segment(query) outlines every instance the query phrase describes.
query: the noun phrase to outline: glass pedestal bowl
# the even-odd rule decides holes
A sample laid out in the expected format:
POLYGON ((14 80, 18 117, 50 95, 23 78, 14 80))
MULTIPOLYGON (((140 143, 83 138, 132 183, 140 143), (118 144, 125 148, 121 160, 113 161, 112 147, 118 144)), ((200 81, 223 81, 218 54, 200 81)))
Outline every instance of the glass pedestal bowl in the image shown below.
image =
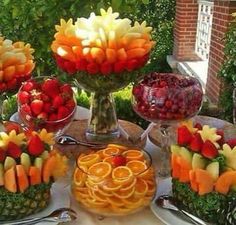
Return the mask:
POLYGON ((161 138, 161 148, 162 158, 159 172, 159 176, 165 177, 170 175, 170 167, 169 163, 170 159, 169 140, 170 135, 169 130, 170 126, 179 121, 190 118, 196 115, 201 108, 203 96, 202 88, 200 82, 196 78, 184 75, 167 73, 152 73, 145 76, 143 80, 133 87, 132 94, 132 105, 135 112, 141 117, 151 122, 157 123, 159 126, 161 138))
POLYGON ((57 136, 63 133, 73 120, 74 116, 76 112, 77 105, 75 97, 70 85, 66 84, 61 84, 56 78, 50 77, 38 77, 25 82, 20 88, 17 96, 18 100, 18 111, 20 119, 26 127, 35 130, 40 130, 44 128, 49 132, 53 132, 57 136), (53 81, 58 84, 54 87, 49 85, 48 92, 50 93, 44 93, 47 88, 42 86, 49 81, 53 81), (54 92, 57 87, 58 89, 57 94, 51 94, 54 92))
POLYGON ((72 193, 75 199, 87 210, 96 214, 104 216, 120 216, 130 214, 138 211, 149 205, 156 191, 156 185, 154 171, 152 164, 151 156, 146 151, 133 149, 117 145, 111 144, 105 149, 87 154, 81 154, 77 161, 77 165, 74 171, 72 186, 72 193))

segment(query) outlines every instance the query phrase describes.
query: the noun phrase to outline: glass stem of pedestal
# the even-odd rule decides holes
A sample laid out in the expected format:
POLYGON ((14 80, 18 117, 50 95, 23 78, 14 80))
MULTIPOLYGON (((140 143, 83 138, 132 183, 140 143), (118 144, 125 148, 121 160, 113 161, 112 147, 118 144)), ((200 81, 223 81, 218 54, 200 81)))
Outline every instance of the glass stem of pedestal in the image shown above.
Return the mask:
POLYGON ((161 162, 158 174, 159 174, 159 177, 166 177, 170 176, 170 133, 168 129, 170 127, 167 125, 162 125, 160 126, 161 140, 161 162))

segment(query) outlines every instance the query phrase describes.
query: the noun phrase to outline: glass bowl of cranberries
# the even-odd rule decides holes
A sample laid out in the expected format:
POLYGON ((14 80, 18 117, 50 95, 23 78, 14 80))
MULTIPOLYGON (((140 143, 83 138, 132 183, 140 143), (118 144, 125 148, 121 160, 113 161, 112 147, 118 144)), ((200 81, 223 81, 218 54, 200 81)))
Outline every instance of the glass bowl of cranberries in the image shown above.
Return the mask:
POLYGON ((35 130, 40 130, 46 128, 48 132, 53 132, 57 136, 63 133, 73 120, 76 110, 77 105, 76 101, 72 87, 68 84, 64 84, 60 82, 57 78, 51 77, 46 77, 42 76, 42 77, 33 78, 23 83, 17 95, 18 105, 18 113, 20 119, 26 127, 35 130))
POLYGON ((135 112, 141 117, 148 121, 153 122, 159 125, 160 135, 162 135, 161 151, 162 153, 162 165, 160 166, 159 175, 165 177, 170 174, 169 161, 169 143, 170 131, 169 127, 176 122, 190 118, 196 115, 201 109, 203 97, 203 91, 200 82, 194 77, 185 75, 170 73, 158 73, 154 72, 146 75, 138 84, 133 87, 132 94, 132 105, 135 112))

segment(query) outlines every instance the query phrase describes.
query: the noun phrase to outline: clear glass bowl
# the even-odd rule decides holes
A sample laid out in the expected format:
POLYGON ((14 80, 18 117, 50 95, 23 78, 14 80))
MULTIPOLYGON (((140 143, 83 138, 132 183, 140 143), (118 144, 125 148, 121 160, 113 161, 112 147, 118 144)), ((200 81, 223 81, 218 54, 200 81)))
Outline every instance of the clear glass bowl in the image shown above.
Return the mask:
POLYGON ((77 160, 77 164, 73 174, 72 189, 72 193, 74 197, 80 204, 83 207, 87 210, 96 214, 107 216, 118 216, 130 214, 138 211, 149 205, 149 204, 156 192, 156 186, 154 170, 152 166, 152 160, 150 155, 144 150, 134 150, 124 147, 120 148, 112 144, 105 149, 87 154, 82 154, 77 160))
POLYGON ((202 104, 203 94, 202 88, 200 82, 196 78, 185 75, 176 74, 160 73, 151 73, 144 78, 140 83, 133 87, 132 96, 132 102, 133 108, 138 115, 143 118, 149 121, 157 123, 161 121, 165 121, 165 123, 190 118, 197 114, 201 108, 202 104))
MULTIPOLYGON (((40 118, 40 120, 37 116, 30 114, 22 107, 25 104, 21 104, 19 100, 18 101, 18 112, 20 120, 21 120, 26 127, 35 130, 40 130, 44 128, 49 132, 52 132, 57 136, 63 133, 69 126, 72 121, 73 121, 75 113, 76 113, 77 105, 76 99, 74 93, 72 98, 74 106, 70 113, 68 115, 61 119, 51 120, 40 118)), ((40 89, 42 82, 46 80, 47 79, 52 78, 54 77, 50 77, 42 76, 41 77, 37 77, 32 79, 30 79, 30 81, 34 81, 38 85, 37 94, 40 93, 40 89)), ((20 88, 18 93, 21 92, 24 84, 20 88)))

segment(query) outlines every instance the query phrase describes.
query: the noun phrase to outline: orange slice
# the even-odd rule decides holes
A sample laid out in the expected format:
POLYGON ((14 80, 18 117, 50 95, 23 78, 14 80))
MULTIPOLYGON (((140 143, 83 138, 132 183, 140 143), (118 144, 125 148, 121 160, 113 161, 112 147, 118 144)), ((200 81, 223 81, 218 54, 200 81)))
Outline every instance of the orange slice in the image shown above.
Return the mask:
POLYGON ((115 147, 107 147, 107 148, 103 150, 103 153, 104 157, 110 156, 117 155, 121 153, 120 149, 115 147))
POLYGON ((136 160, 142 160, 142 161, 144 160, 144 156, 142 151, 138 150, 128 150, 123 153, 123 154, 126 158, 127 161, 136 160))
MULTIPOLYGON (((73 175, 73 180, 75 185, 80 187, 84 186, 87 176, 80 168, 76 168, 73 175)), ((86 167, 81 168, 85 171, 86 171, 86 167)))
POLYGON ((127 183, 121 186, 123 187, 119 190, 122 192, 123 191, 127 191, 131 189, 135 186, 137 178, 136 180, 135 176, 134 179, 129 183, 127 183))
POLYGON ((108 180, 104 181, 103 185, 101 187, 106 191, 116 191, 120 189, 121 187, 121 185, 115 183, 110 179, 106 179, 108 180))
POLYGON ((135 191, 135 187, 134 186, 131 190, 123 191, 121 191, 113 192, 114 196, 115 196, 121 199, 128 198, 129 198, 133 195, 135 191))
POLYGON ((96 191, 93 190, 92 193, 92 197, 97 200, 101 202, 107 202, 106 197, 106 196, 101 194, 100 192, 96 191))
POLYGON ((115 179, 119 179, 117 180, 122 179, 120 180, 125 179, 132 177, 133 175, 132 171, 126 166, 120 166, 115 168, 114 168, 112 172, 112 178, 115 179))
POLYGON ((113 196, 112 192, 109 192, 104 190, 100 187, 98 187, 97 191, 102 195, 108 197, 109 197, 113 196))
POLYGON ((141 178, 145 179, 146 180, 150 179, 154 179, 155 176, 153 167, 150 167, 150 168, 142 173, 138 174, 138 177, 141 178))
POLYGON ((125 207, 118 207, 114 205, 111 205, 112 209, 112 211, 118 214, 122 215, 126 215, 127 214, 131 211, 133 210, 125 207))
POLYGON ((136 175, 140 174, 146 170, 147 170, 147 166, 144 162, 136 160, 131 160, 133 161, 129 161, 126 165, 129 169, 130 168, 134 175, 136 175))
POLYGON ((78 165, 81 166, 86 166, 88 167, 100 161, 100 158, 98 154, 94 153, 95 154, 91 154, 83 156, 79 158, 78 159, 78 165))
POLYGON ((113 148, 117 148, 121 150, 122 151, 128 150, 129 149, 125 146, 117 144, 108 144, 108 146, 106 147, 113 148))
POLYGON ((127 208, 133 209, 137 208, 143 204, 143 198, 136 198, 133 196, 129 197, 131 198, 122 199, 122 200, 127 208))
POLYGON ((135 197, 141 197, 145 196, 148 190, 148 184, 144 181, 146 180, 141 179, 137 179, 137 181, 135 187, 135 193, 134 191, 135 197))
POLYGON ((108 156, 104 158, 103 161, 103 162, 107 162, 112 165, 113 165, 113 162, 114 156, 108 156))
POLYGON ((112 205, 117 206, 119 207, 124 206, 124 202, 119 198, 115 196, 110 196, 112 197, 108 197, 106 198, 108 202, 112 205))
POLYGON ((88 172, 90 176, 93 176, 99 178, 105 178, 110 175, 110 174, 112 170, 112 168, 110 164, 106 162, 99 162, 89 167, 88 172))
POLYGON ((103 151, 105 149, 101 149, 101 150, 96 151, 96 154, 98 154, 102 160, 104 158, 103 151))
POLYGON ((87 198, 86 201, 90 206, 91 207, 95 208, 96 207, 101 208, 99 207, 104 207, 108 205, 108 202, 102 202, 97 200, 93 198, 87 198))

